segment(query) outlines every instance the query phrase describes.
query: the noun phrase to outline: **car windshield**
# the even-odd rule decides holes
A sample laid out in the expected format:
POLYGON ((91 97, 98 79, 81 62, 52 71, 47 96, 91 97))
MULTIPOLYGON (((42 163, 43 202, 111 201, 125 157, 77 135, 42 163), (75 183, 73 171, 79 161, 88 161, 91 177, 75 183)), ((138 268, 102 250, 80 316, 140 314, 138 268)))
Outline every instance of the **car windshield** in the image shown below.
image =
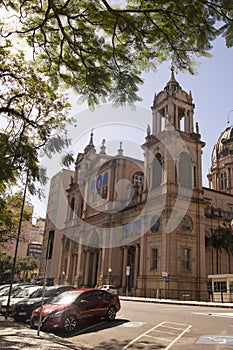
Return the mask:
POLYGON ((56 305, 61 305, 70 304, 75 301, 77 297, 82 293, 80 292, 65 292, 55 297, 54 298, 51 302, 51 304, 56 305))
POLYGON ((42 290, 43 292, 42 288, 35 290, 31 295, 30 293, 30 298, 37 298, 42 297, 42 290))
POLYGON ((0 291, 0 296, 4 296, 8 294, 9 292, 9 286, 5 288, 0 291))
POLYGON ((17 293, 15 293, 14 297, 21 298, 25 298, 30 297, 35 290, 35 287, 31 287, 33 288, 26 288, 18 290, 17 293))
POLYGON ((0 287, 0 291, 1 291, 6 288, 10 286, 7 285, 1 285, 0 287))
POLYGON ((52 290, 47 289, 49 290, 45 290, 44 296, 46 297, 50 297, 55 295, 56 291, 56 289, 50 289, 52 290))
POLYGON ((21 288, 16 288, 16 289, 12 291, 11 295, 13 296, 11 297, 17 297, 19 293, 21 293, 23 289, 21 288))

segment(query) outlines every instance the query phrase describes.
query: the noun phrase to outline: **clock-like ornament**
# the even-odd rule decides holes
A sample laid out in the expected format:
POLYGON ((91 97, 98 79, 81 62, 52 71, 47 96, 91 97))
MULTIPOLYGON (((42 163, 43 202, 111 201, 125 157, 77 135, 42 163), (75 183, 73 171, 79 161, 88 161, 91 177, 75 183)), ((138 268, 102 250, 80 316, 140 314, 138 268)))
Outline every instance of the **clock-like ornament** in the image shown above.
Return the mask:
POLYGON ((192 219, 189 215, 185 215, 182 220, 180 224, 180 226, 181 230, 185 233, 191 233, 193 229, 193 223, 192 219))

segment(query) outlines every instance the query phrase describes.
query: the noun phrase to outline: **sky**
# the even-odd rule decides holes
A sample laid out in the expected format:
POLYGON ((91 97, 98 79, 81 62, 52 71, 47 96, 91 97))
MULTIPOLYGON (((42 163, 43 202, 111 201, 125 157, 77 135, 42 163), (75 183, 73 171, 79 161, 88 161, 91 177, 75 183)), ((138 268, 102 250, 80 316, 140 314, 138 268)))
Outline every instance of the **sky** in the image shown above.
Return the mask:
MULTIPOLYGON (((203 150, 203 184, 207 187, 206 175, 211 165, 211 155, 213 147, 220 135, 227 127, 232 125, 233 121, 233 48, 227 49, 225 45, 224 40, 220 38, 214 42, 214 47, 211 53, 213 58, 204 58, 200 60, 201 65, 197 67, 198 75, 192 76, 187 73, 180 73, 176 74, 176 79, 184 90, 188 92, 191 91, 195 106, 194 115, 194 123, 198 121, 201 138, 206 144, 203 150), (230 123, 226 123, 229 115, 230 123)), ((158 70, 157 74, 149 74, 146 76, 145 83, 141 90, 144 105, 152 104, 153 92, 157 92, 163 89, 169 79, 170 72, 168 71, 169 65, 164 63, 158 70)))
MULTIPOLYGON (((77 119, 77 124, 70 132, 72 140, 70 149, 76 155, 83 150, 89 141, 90 134, 92 127, 94 134, 94 142, 98 153, 103 137, 106 141, 107 153, 117 154, 121 140, 125 155, 133 156, 137 156, 137 152, 141 152, 140 146, 143 142, 146 134, 145 130, 148 123, 151 125, 151 114, 150 107, 152 106, 154 94, 163 90, 170 77, 170 68, 171 62, 167 62, 158 67, 157 72, 148 72, 143 75, 144 83, 140 88, 139 93, 143 101, 136 104, 136 109, 134 110, 128 108, 122 109, 115 109, 108 105, 104 105, 97 108, 94 112, 90 112, 85 104, 81 106, 77 104, 78 97, 73 93, 69 91, 70 101, 72 105, 71 115, 77 119)), ((200 64, 197 68, 197 74, 193 76, 188 73, 184 73, 178 72, 175 76, 182 89, 188 92, 191 91, 195 106, 194 115, 194 125, 198 121, 201 138, 206 144, 203 150, 203 156, 202 160, 203 186, 208 187, 207 174, 211 165, 211 154, 214 146, 220 135, 225 129, 233 124, 233 48, 227 49, 223 39, 219 38, 213 43, 214 47, 211 51, 212 58, 197 59, 200 64)), ((35 198, 31 199, 34 206, 34 217, 45 217, 49 184, 45 189, 46 198, 40 202, 35 198)), ((52 160, 47 160, 43 159, 42 162, 48 169, 49 179, 61 169, 60 158, 56 157, 52 160)))

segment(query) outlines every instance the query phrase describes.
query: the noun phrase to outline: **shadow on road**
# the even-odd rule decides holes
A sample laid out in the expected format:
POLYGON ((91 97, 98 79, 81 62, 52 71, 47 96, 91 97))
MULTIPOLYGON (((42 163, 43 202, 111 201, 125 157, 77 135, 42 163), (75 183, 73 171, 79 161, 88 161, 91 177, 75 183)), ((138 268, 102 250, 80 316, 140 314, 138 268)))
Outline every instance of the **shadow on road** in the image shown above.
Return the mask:
POLYGON ((103 341, 94 347, 86 346, 86 344, 80 344, 79 341, 75 344, 68 339, 83 334, 89 334, 94 337, 94 333, 103 330, 123 325, 131 321, 124 319, 117 319, 111 322, 107 322, 106 320, 101 320, 98 322, 89 323, 81 326, 71 334, 67 334, 59 332, 53 332, 55 337, 48 332, 42 332, 40 337, 36 337, 36 330, 33 330, 24 324, 17 323, 10 321, 3 321, 1 318, 0 327, 0 349, 9 350, 23 350, 32 348, 35 350, 58 350, 62 349, 77 350, 121 350, 127 347, 127 349, 132 350, 148 349, 153 350, 163 349, 166 347, 161 344, 153 342, 153 340, 149 340, 149 341, 141 339, 137 342, 130 345, 131 339, 122 340, 120 339, 111 339, 107 341, 103 341))
MULTIPOLYGON (((110 339, 112 340, 104 341, 89 349, 102 350, 123 350, 127 345, 127 349, 132 350, 148 349, 153 350, 163 349, 167 347, 162 344, 158 343, 153 343, 153 341, 140 340, 139 342, 129 345, 132 340, 128 340, 110 339)), ((61 332, 55 334, 63 338, 70 338, 75 337, 79 335, 86 334, 90 334, 91 337, 95 335, 92 333, 98 332, 105 329, 109 329, 115 327, 120 326, 131 321, 124 319, 117 319, 110 322, 103 320, 98 322, 88 323, 88 325, 82 325, 76 330, 70 334, 65 333, 61 332)))
MULTIPOLYGON (((130 340, 118 341, 120 340, 113 339, 107 342, 102 342, 96 347, 94 348, 97 350, 121 350, 130 343, 130 340)), ((143 341, 142 343, 142 341, 139 343, 134 343, 128 346, 127 349, 132 350, 137 350, 141 349, 145 350, 146 349, 155 350, 159 349, 163 349, 167 346, 165 346, 161 344, 151 344, 151 342, 143 341)))
POLYGON ((53 332, 57 335, 63 338, 70 338, 78 335, 96 332, 106 329, 108 329, 119 326, 125 323, 129 322, 129 320, 123 319, 116 319, 113 321, 109 322, 105 320, 96 321, 91 323, 90 322, 87 324, 80 324, 78 328, 71 333, 68 334, 64 332, 60 331, 56 331, 56 332, 57 333, 53 332))

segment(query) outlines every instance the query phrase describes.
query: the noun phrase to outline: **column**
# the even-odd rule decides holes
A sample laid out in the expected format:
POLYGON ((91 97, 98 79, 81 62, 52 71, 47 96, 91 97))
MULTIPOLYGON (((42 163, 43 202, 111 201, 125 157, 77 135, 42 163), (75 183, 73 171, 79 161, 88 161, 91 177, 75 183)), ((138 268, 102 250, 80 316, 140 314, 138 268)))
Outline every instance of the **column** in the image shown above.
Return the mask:
POLYGON ((83 284, 82 280, 81 271, 82 271, 81 267, 81 263, 83 255, 83 247, 82 242, 81 240, 78 246, 78 254, 76 270, 76 274, 75 278, 76 286, 79 287, 83 284))
POLYGON ((127 263, 128 253, 128 249, 127 247, 123 247, 123 259, 122 274, 122 287, 125 288, 126 286, 126 269, 127 263))
POLYGON ((109 178, 108 195, 108 199, 111 201, 113 201, 114 197, 115 185, 116 167, 116 160, 114 159, 112 160, 111 161, 110 174, 109 178))
POLYGON ((78 255, 76 251, 74 254, 73 272, 72 277, 71 283, 72 283, 73 286, 75 284, 76 270, 78 259, 78 255))
POLYGON ((97 278, 97 284, 98 286, 104 284, 102 283, 101 274, 101 269, 102 253, 102 248, 100 248, 99 251, 98 255, 99 255, 98 263, 97 278))
POLYGON ((231 180, 231 169, 232 168, 228 167, 227 180, 227 186, 230 194, 231 192, 232 194, 231 185, 232 187, 231 180))
POLYGON ((60 260, 59 265, 57 278, 58 284, 61 284, 62 282, 62 273, 64 269, 64 265, 65 257, 64 258, 65 251, 64 247, 65 241, 64 234, 61 240, 62 250, 61 248, 60 260))
POLYGON ((91 284, 93 286, 95 286, 96 282, 96 277, 97 265, 96 267, 97 263, 97 252, 94 252, 93 257, 93 264, 92 269, 91 284))
POLYGON ((66 271, 64 271, 65 273, 65 284, 70 284, 70 268, 71 252, 72 243, 71 241, 68 237, 66 241, 66 243, 68 239, 69 241, 69 247, 67 257, 67 262, 66 271))
POLYGON ((87 249, 86 254, 85 270, 84 281, 84 286, 86 287, 88 286, 89 278, 89 274, 90 258, 90 251, 88 250, 87 249))
POLYGON ((185 109, 184 120, 184 130, 186 133, 190 133, 190 120, 189 111, 186 111, 185 109))
POLYGON ((139 271, 139 247, 140 246, 136 245, 135 257, 135 261, 134 276, 134 286, 133 286, 136 290, 137 286, 137 279, 139 271))
POLYGON ((104 283, 104 279, 103 281, 104 275, 105 259, 106 253, 106 249, 104 246, 102 249, 101 259, 100 268, 100 279, 102 279, 102 283, 104 283))
POLYGON ((153 111, 153 119, 152 134, 156 135, 160 133, 161 131, 162 126, 160 125, 162 124, 161 121, 162 116, 161 116, 159 112, 155 111, 153 111))
POLYGON ((90 192, 88 187, 89 187, 88 181, 86 181, 84 192, 84 196, 83 201, 84 199, 83 210, 83 215, 84 219, 86 217, 86 213, 88 206, 89 200, 88 195, 89 197, 89 192, 90 192))
POLYGON ((193 109, 191 109, 189 113, 189 119, 190 129, 190 133, 193 133, 193 109))

